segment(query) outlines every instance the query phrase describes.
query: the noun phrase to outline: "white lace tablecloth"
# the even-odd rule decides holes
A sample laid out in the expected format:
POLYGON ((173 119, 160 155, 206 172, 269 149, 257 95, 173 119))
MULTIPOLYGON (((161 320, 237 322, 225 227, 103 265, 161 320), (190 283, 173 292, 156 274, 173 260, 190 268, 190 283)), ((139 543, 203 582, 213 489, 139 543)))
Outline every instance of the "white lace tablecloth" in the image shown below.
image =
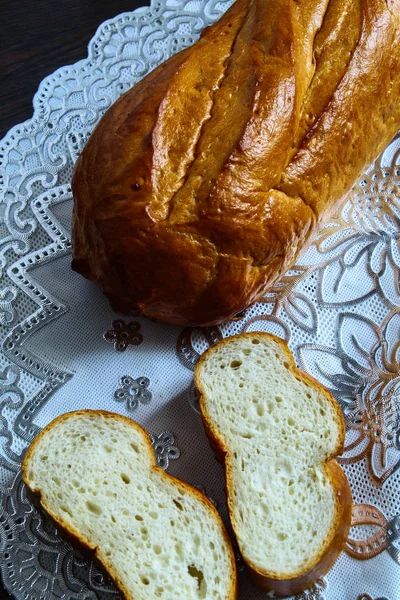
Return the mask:
MULTIPOLYGON (((95 124, 114 100, 153 68, 175 52, 195 42, 204 27, 216 21, 231 1, 199 0, 160 0, 145 8, 121 15, 101 25, 89 46, 88 58, 54 73, 42 82, 34 99, 34 118, 12 129, 0 145, 0 333, 2 348, 0 371, 0 453, 1 517, 0 568, 5 587, 19 600, 63 599, 80 600, 117 598, 113 584, 65 540, 27 499, 19 469, 25 448, 44 425, 61 413, 80 408, 102 408, 129 415, 150 430, 160 465, 201 489, 214 501, 226 522, 223 469, 216 461, 204 434, 193 384, 193 367, 201 352, 220 337, 248 330, 269 331, 286 338, 299 364, 332 390, 345 414, 347 426, 346 450, 340 460, 349 478, 356 504, 347 548, 329 574, 296 600, 400 600, 400 283, 400 137, 394 140, 351 192, 342 212, 334 217, 302 259, 265 298, 236 320, 214 328, 186 329, 154 323, 144 318, 127 319, 114 314, 99 289, 70 270, 71 173, 76 159, 95 124)), ((272 596, 258 591, 249 580, 238 557, 240 573, 240 600, 260 600, 272 596)))

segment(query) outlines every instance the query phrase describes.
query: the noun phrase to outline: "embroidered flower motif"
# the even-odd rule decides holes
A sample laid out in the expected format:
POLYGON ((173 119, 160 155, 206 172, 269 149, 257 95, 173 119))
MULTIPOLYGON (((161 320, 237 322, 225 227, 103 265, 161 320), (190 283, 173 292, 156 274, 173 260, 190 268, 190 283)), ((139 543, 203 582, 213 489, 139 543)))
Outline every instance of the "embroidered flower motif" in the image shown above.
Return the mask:
POLYGON ((322 229, 315 244, 320 254, 326 256, 326 261, 318 267, 320 271, 318 291, 320 301, 331 306, 341 306, 361 301, 377 292, 384 301, 388 300, 398 307, 397 273, 400 266, 399 240, 400 230, 400 168, 384 169, 375 167, 374 171, 366 176, 353 188, 348 197, 348 201, 339 214, 331 219, 330 224, 322 229), (352 284, 357 277, 357 285, 352 284))
POLYGON ((131 321, 133 322, 126 323, 122 320, 114 320, 112 324, 113 329, 108 330, 103 336, 106 341, 110 343, 114 343, 114 348, 120 352, 125 351, 129 345, 139 345, 142 343, 143 339, 142 335, 138 332, 140 328, 140 323, 131 321))
POLYGON ((321 578, 316 581, 312 587, 300 594, 295 597, 295 600, 324 600, 324 597, 322 593, 327 587, 327 583, 325 579, 321 578))
POLYGON ((141 377, 134 379, 126 374, 120 380, 121 388, 117 389, 114 394, 114 399, 119 402, 126 402, 127 409, 131 411, 137 408, 139 402, 142 404, 147 404, 152 400, 152 395, 149 389, 150 381, 147 377, 141 377))
POLYGON ((346 419, 347 435, 343 456, 338 459, 342 464, 356 463, 366 457, 369 473, 374 484, 381 486, 400 466, 400 314, 394 310, 380 326, 357 314, 343 313, 339 317, 337 338, 338 342, 338 350, 311 345, 303 346, 300 350, 300 360, 302 365, 332 391, 338 400, 346 419), (357 337, 353 334, 357 330, 357 337))
POLYGON ((174 460, 180 457, 180 452, 177 447, 173 445, 175 441, 173 434, 170 432, 166 431, 157 436, 151 436, 151 440, 156 456, 157 463, 162 469, 166 470, 169 464, 169 460, 174 460))

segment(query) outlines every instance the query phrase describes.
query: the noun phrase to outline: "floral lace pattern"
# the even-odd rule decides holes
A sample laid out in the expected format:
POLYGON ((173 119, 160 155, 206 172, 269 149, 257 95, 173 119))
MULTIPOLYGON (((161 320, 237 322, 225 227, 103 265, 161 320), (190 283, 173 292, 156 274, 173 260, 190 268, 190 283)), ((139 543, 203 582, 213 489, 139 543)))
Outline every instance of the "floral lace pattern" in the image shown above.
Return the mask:
MULTIPOLYGON (((256 329, 271 332, 286 339, 299 364, 331 390, 345 414, 347 429, 345 452, 340 460, 350 480, 355 503, 354 520, 346 551, 330 573, 296 600, 380 600, 397 598, 400 557, 400 182, 400 136, 396 137, 350 192, 343 207, 320 232, 313 245, 261 302, 219 327, 184 329, 159 325, 135 315, 129 324, 115 315, 95 288, 70 271, 71 176, 74 162, 102 114, 118 96, 173 53, 196 41, 204 27, 216 21, 233 0, 153 0, 152 6, 118 16, 100 26, 90 45, 87 59, 57 71, 42 82, 35 97, 33 119, 13 128, 0 144, 0 337, 2 350, 0 372, 0 567, 5 587, 19 600, 55 599, 89 600, 116 598, 116 590, 108 578, 70 546, 28 498, 20 476, 20 464, 26 448, 44 424, 59 413, 88 406, 118 411, 133 417, 151 432, 164 432, 151 438, 159 465, 211 494, 226 521, 223 477, 204 436, 193 379, 194 364, 205 349, 225 336, 256 329), (365 586, 363 575, 373 573, 380 597, 365 586), (178 437, 178 449, 171 431, 178 437)), ((240 567, 240 600, 262 600, 267 594, 256 590, 240 567)))
POLYGON ((378 485, 382 485, 388 477, 400 467, 400 373, 399 369, 400 351, 399 333, 400 329, 400 314, 392 310, 380 327, 370 320, 360 315, 345 312, 340 315, 338 325, 339 333, 337 350, 310 345, 300 348, 301 362, 310 369, 321 371, 320 362, 322 353, 329 353, 337 360, 329 362, 333 369, 332 373, 324 370, 325 379, 330 382, 329 387, 337 398, 345 415, 348 434, 344 454, 339 461, 343 464, 355 463, 366 457, 371 479, 378 485), (354 329, 358 335, 354 338, 354 329))

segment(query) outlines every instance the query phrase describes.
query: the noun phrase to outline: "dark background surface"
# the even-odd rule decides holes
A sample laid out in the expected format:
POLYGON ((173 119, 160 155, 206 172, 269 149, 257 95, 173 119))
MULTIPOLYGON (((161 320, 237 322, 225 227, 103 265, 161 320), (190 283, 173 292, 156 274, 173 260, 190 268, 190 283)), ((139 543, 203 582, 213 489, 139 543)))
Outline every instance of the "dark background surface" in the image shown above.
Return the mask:
MULTIPOLYGON (((87 45, 98 27, 103 21, 123 12, 130 11, 140 6, 150 4, 148 0, 20 0, 0 0, 0 139, 2 139, 9 129, 32 116, 32 99, 42 79, 60 67, 73 63, 87 56, 87 45)), ((0 582, 0 600, 7 600, 11 598, 4 590, 0 582)))
POLYGON ((41 80, 58 68, 75 62, 87 56, 87 45, 99 25, 104 21, 120 13, 133 10, 137 7, 150 4, 149 0, 20 0, 0 0, 0 139, 2 139, 9 129, 32 116, 32 99, 41 80))

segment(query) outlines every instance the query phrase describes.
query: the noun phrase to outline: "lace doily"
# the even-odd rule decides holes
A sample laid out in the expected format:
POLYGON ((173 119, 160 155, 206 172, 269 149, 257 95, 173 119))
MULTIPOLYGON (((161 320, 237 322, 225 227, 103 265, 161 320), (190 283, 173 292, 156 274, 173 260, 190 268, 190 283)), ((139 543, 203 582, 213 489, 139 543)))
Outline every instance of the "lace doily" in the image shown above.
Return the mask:
MULTIPOLYGON (((227 522, 222 468, 217 464, 203 432, 192 375, 194 365, 204 349, 223 336, 248 330, 266 330, 286 338, 299 364, 332 390, 347 419, 346 449, 340 461, 350 480, 355 503, 353 525, 346 549, 330 573, 296 600, 397 600, 400 595, 400 245, 400 136, 394 140, 350 193, 344 209, 330 221, 301 260, 263 300, 234 321, 213 328, 187 329, 157 324, 142 318, 128 320, 113 313, 99 289, 70 270, 71 174, 75 160, 99 117, 119 95, 175 51, 194 43, 203 28, 218 19, 232 1, 198 0, 163 0, 130 13, 123 14, 101 25, 89 46, 88 58, 54 73, 42 82, 34 99, 34 118, 12 129, 1 143, 0 214, 0 333, 2 344, 0 371, 0 568, 5 587, 19 600, 89 600, 118 598, 112 582, 64 539, 38 509, 29 502, 19 473, 24 450, 42 427, 60 413, 80 408, 104 408, 131 416, 150 431, 159 465, 198 487, 212 499, 227 522)), ((238 555, 241 600, 261 600, 270 596, 251 585, 238 555)))

